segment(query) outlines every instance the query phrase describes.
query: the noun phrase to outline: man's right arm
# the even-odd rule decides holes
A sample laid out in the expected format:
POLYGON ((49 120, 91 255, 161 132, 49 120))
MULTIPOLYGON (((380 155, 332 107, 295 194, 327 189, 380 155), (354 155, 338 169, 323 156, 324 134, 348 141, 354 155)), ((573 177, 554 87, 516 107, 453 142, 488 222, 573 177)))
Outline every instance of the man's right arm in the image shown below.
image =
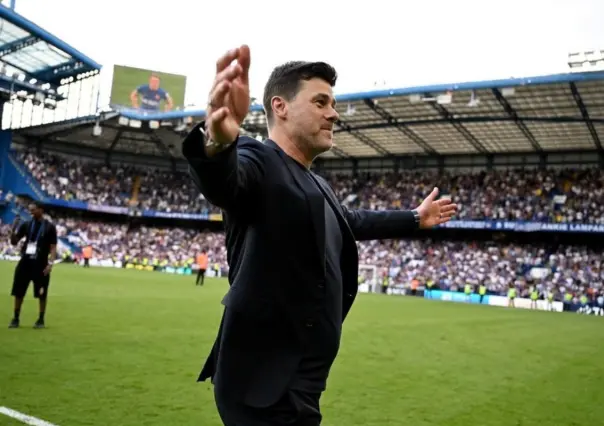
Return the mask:
POLYGON ((25 236, 25 231, 26 223, 21 223, 20 225, 16 218, 16 220, 13 224, 12 230, 10 238, 10 241, 12 245, 17 245, 21 239, 25 236))
POLYGON ((131 105, 133 108, 137 108, 139 107, 138 100, 138 95, 141 88, 140 86, 139 86, 131 92, 130 97, 131 105))
POLYGON ((189 164, 189 170, 197 187, 207 200, 214 205, 228 212, 234 212, 241 209, 248 209, 253 206, 254 199, 259 196, 261 185, 264 175, 264 166, 260 143, 242 136, 220 152, 212 153, 210 148, 204 146, 205 139, 202 131, 204 123, 200 123, 184 139, 182 148, 184 156, 189 164))

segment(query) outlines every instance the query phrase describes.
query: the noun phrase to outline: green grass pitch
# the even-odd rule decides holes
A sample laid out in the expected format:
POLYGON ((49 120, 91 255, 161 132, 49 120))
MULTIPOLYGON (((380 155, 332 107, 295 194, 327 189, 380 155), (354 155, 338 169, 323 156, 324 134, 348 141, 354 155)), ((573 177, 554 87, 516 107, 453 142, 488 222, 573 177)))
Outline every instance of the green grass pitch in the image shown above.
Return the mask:
MULTIPOLYGON (((448 426, 583 425, 601 424, 604 420, 604 318, 468 305, 394 296, 360 295, 345 324, 342 347, 321 402, 326 426, 444 425, 448 426)), ((58 265, 53 272, 46 330, 32 330, 38 306, 29 292, 24 305, 20 330, 7 329, 12 312, 12 301, 9 295, 14 263, 0 262, 0 365, 0 405, 64 426, 150 426, 219 425, 209 383, 196 383, 196 377, 215 336, 222 309, 220 299, 228 288, 224 279, 207 279, 205 287, 194 287, 194 278, 145 272, 58 265)), ((0 415, 0 425, 22 424, 0 415)))

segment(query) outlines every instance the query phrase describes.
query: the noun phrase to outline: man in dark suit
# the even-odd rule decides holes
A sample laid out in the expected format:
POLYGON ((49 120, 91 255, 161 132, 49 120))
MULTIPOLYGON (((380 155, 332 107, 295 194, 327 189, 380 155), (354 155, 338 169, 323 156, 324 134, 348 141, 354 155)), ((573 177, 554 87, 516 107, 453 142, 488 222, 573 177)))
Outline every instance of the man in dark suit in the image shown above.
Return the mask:
POLYGON ((320 425, 319 399, 326 386, 328 374, 339 350, 342 325, 357 294, 358 256, 355 240, 397 238, 409 235, 419 228, 427 228, 446 222, 454 215, 456 208, 449 200, 436 200, 436 189, 414 211, 352 211, 340 205, 333 191, 323 179, 309 170, 314 157, 332 148, 333 126, 338 117, 332 89, 336 82, 336 71, 326 63, 291 62, 276 68, 266 83, 264 99, 270 138, 263 143, 239 135, 240 126, 250 107, 248 71, 250 64, 249 47, 243 46, 229 52, 218 60, 216 77, 210 96, 205 122, 193 129, 183 142, 183 153, 188 161, 195 184, 209 201, 223 210, 228 255, 230 288, 223 300, 225 308, 216 341, 199 377, 200 382, 212 377, 217 408, 226 426, 295 425, 320 425))

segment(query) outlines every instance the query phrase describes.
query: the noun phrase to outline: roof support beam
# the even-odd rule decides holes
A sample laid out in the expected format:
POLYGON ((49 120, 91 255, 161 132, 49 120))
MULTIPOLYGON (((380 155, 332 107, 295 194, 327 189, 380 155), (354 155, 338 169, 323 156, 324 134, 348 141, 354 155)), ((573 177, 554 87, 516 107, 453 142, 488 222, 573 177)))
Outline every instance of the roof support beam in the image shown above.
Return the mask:
POLYGON ((405 124, 399 124, 396 118, 394 117, 387 111, 371 99, 364 99, 365 104, 377 114, 385 120, 392 126, 404 134, 410 139, 414 142, 428 154, 438 155, 437 151, 412 130, 408 128, 405 124))
MULTIPOLYGON (((453 119, 458 123, 474 123, 497 122, 509 122, 514 120, 510 117, 506 116, 469 116, 465 117, 460 117, 453 119)), ((581 117, 522 117, 523 122, 558 123, 583 123, 586 121, 581 117)), ((431 119, 424 119, 405 121, 398 121, 398 124, 402 124, 406 126, 423 126, 428 125, 450 123, 447 119, 441 118, 431 119)), ((373 129, 379 129, 393 126, 389 123, 383 122, 373 123, 355 125, 353 129, 358 131, 373 129)), ((592 123, 604 124, 604 119, 600 118, 589 118, 592 123)), ((334 133, 339 133, 346 130, 338 129, 334 133)))
POLYGON ((28 71, 24 70, 23 68, 18 66, 14 64, 10 61, 5 59, 0 60, 7 65, 16 69, 26 75, 26 78, 30 79, 31 77, 31 76, 28 71))
POLYGON ((118 143, 122 135, 123 131, 121 128, 120 130, 118 130, 111 144, 106 151, 105 161, 108 166, 111 162, 112 153, 113 153, 115 147, 118 143))
POLYGON ((118 130, 111 144, 108 149, 108 155, 110 155, 113 151, 115 147, 119 141, 124 131, 125 130, 121 129, 119 130, 118 130))
POLYGON ((85 69, 85 64, 74 59, 72 59, 60 65, 45 68, 38 71, 32 74, 37 78, 42 81, 55 81, 64 77, 69 77, 75 74, 81 69, 85 69))
MULTIPOLYGON (((133 137, 137 134, 145 134, 144 132, 140 132, 136 133, 129 130, 125 132, 126 136, 122 135, 120 139, 120 141, 140 142, 144 143, 148 143, 150 142, 149 138, 141 137, 133 137)), ((155 141, 151 141, 151 142, 156 143, 155 141)))
POLYGON ((372 148, 380 154, 386 156, 391 156, 392 154, 387 150, 377 143, 345 122, 340 119, 336 120, 336 125, 340 127, 344 131, 352 135, 366 145, 372 148))
POLYGON ((336 146, 332 146, 331 151, 337 156, 341 158, 349 158, 350 156, 346 153, 336 146))
POLYGON ((70 126, 66 126, 49 132, 44 134, 44 139, 55 139, 67 136, 77 131, 90 127, 96 120, 87 120, 78 124, 74 124, 70 126))
POLYGON ((457 119, 453 117, 449 111, 441 105, 437 103, 431 103, 432 107, 456 129, 459 133, 463 135, 466 140, 478 151, 482 153, 488 153, 489 151, 460 123, 457 119))
POLYGON ((39 41, 38 37, 31 35, 18 39, 0 46, 0 58, 32 45, 39 41))
POLYGON ((589 115, 581 96, 575 83, 571 81, 570 87, 573 97, 580 111, 584 121, 592 137, 594 144, 599 151, 603 152, 603 147, 598 134, 589 115))
POLYGON ((164 155, 171 160, 175 159, 174 158, 172 154, 165 144, 163 142, 159 136, 154 131, 148 130, 149 131, 144 131, 151 139, 153 142, 164 155))
POLYGON ((544 151, 530 130, 526 126, 523 121, 518 115, 517 113, 502 94, 500 90, 496 88, 492 89, 492 93, 508 115, 512 119, 523 134, 527 138, 534 149, 538 152, 544 151))

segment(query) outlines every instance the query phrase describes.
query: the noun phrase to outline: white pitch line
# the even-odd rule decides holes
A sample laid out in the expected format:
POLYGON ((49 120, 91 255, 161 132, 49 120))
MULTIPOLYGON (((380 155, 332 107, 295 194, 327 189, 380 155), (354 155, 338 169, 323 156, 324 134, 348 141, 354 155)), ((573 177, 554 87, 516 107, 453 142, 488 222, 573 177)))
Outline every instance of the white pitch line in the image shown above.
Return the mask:
POLYGON ((0 413, 17 420, 28 425, 33 426, 59 426, 45 421, 25 414, 11 409, 6 407, 0 407, 0 413))

